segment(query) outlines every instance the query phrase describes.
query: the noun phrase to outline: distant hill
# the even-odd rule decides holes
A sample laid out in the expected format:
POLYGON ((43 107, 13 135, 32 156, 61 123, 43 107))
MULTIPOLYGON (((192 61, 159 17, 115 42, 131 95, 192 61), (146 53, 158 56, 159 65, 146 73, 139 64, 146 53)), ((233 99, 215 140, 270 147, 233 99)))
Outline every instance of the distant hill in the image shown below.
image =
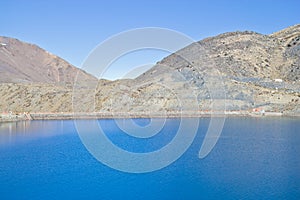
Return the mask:
POLYGON ((33 45, 26 44, 13 39, 1 38, 1 43, 7 44, 0 46, 0 83, 0 108, 4 110, 36 112, 92 112, 115 113, 119 112, 128 113, 142 113, 150 115, 154 113, 183 112, 191 113, 199 111, 221 111, 225 109, 229 111, 251 111, 255 109, 281 113, 289 115, 300 115, 300 25, 296 25, 269 35, 264 35, 250 31, 226 33, 196 42, 174 53, 160 61, 151 69, 133 80, 121 80, 113 81, 99 80, 97 84, 86 85, 73 91, 67 85, 73 82, 76 72, 81 73, 79 77, 81 82, 91 79, 97 83, 94 78, 64 61, 33 45), (40 82, 53 84, 62 83, 57 87, 40 85, 40 82), (26 82, 35 82, 31 86, 26 82))
POLYGON ((59 84, 63 85, 68 84, 73 84, 75 77, 78 72, 80 76, 83 76, 87 79, 96 79, 92 76, 83 71, 73 66, 61 58, 50 53, 35 45, 22 42, 16 39, 5 37, 0 37, 0 82, 5 83, 44 83, 59 84))

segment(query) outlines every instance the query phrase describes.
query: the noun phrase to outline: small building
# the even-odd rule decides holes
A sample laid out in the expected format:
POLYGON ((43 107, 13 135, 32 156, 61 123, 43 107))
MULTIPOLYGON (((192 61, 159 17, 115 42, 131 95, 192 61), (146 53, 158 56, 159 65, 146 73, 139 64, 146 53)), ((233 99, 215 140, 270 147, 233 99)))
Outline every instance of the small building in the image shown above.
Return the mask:
POLYGON ((265 109, 261 107, 256 107, 258 108, 253 108, 252 111, 253 113, 263 115, 264 117, 265 113, 265 109))
POLYGON ((281 79, 274 79, 275 82, 283 82, 283 80, 281 79))

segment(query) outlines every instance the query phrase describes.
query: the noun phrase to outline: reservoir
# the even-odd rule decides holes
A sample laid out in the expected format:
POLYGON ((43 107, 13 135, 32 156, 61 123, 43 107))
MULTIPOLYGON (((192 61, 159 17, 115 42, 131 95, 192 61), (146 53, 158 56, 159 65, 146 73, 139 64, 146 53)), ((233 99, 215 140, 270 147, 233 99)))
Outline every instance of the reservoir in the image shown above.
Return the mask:
MULTIPOLYGON (((160 169, 145 173, 130 173, 117 170, 99 161, 91 154, 83 143, 77 131, 75 120, 42 120, 24 121, 0 124, 0 198, 4 200, 9 199, 114 199, 143 199, 147 200, 168 199, 270 199, 283 199, 296 200, 300 199, 300 119, 284 117, 261 117, 257 118, 243 117, 232 117, 226 119, 222 132, 215 146, 207 156, 201 159, 199 157, 199 151, 204 139, 210 120, 209 118, 199 118, 199 124, 196 135, 191 144, 176 161, 160 169)), ((163 126, 156 135, 146 138, 137 138, 125 133, 113 119, 92 120, 99 125, 104 131, 108 140, 122 149, 137 154, 158 151, 172 141, 180 124, 181 119, 166 119, 163 126)), ((141 127, 146 126, 151 123, 151 119, 134 119, 135 123, 141 127)), ((91 120, 80 120, 81 124, 86 124, 88 130, 91 120)), ((154 164, 152 163, 140 163, 141 166, 154 164)), ((189 128, 184 131, 189 134, 189 128)))

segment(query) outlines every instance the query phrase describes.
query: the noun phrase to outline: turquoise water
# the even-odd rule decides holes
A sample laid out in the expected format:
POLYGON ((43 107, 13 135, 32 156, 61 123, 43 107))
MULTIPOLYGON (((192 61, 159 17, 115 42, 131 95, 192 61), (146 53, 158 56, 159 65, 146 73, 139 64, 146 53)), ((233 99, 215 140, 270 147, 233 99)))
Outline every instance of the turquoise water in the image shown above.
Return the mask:
MULTIPOLYGON (((246 199, 300 199, 300 120, 288 118, 227 118, 219 141, 207 157, 199 159, 198 154, 210 120, 205 118, 200 120, 200 124, 196 138, 188 150, 175 162, 160 170, 149 173, 135 174, 121 172, 110 168, 96 160, 86 149, 76 132, 74 122, 70 120, 38 121, 10 123, 0 123, 0 199, 146 199, 246 199)), ((156 151, 172 140, 180 121, 179 119, 169 119, 159 134, 148 139, 135 139, 119 130, 113 120, 98 120, 104 128, 110 140, 115 144, 126 150, 136 152, 156 151)), ((148 125, 149 119, 135 121, 142 126, 148 125)))

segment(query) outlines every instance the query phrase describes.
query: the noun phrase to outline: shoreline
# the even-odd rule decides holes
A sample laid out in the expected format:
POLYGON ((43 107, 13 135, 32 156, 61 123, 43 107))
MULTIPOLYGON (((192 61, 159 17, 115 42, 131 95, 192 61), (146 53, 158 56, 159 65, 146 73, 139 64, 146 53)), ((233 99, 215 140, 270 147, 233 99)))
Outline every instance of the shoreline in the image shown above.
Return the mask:
POLYGON ((273 112, 257 113, 246 111, 224 111, 226 112, 217 111, 213 112, 209 111, 204 112, 203 110, 199 112, 179 112, 157 113, 115 113, 117 112, 111 113, 52 113, 34 113, 12 114, 13 113, 7 114, 1 114, 0 122, 11 122, 31 120, 61 120, 94 119, 112 119, 116 118, 120 119, 141 118, 192 118, 199 117, 197 118, 208 117, 252 117, 256 118, 273 117, 293 117, 297 118, 300 117, 300 114, 283 113, 279 112, 273 112))

